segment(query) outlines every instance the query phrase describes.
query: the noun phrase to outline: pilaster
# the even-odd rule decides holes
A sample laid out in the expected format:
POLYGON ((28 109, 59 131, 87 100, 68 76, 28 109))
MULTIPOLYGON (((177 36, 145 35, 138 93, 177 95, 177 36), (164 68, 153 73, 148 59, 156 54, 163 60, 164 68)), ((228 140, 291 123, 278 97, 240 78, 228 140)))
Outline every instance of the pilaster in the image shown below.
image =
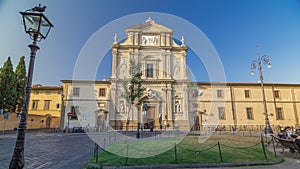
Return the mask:
POLYGON ((182 106, 183 108, 184 120, 189 120, 188 116, 189 114, 189 90, 186 84, 184 85, 183 86, 183 106, 182 106))
POLYGON ((117 48, 113 48, 112 51, 113 60, 112 63, 112 78, 116 78, 116 72, 118 65, 118 57, 117 59, 118 52, 117 48))

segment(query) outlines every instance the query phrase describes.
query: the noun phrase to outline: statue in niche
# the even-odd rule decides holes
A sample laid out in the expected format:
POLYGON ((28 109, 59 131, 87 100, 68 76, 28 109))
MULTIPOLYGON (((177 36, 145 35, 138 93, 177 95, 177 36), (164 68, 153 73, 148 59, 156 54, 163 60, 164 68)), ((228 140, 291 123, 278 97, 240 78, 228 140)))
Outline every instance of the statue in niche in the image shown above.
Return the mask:
POLYGON ((147 44, 147 39, 144 37, 142 38, 143 44, 147 44))
POLYGON ((176 101, 175 108, 176 112, 179 113, 181 112, 181 106, 178 101, 177 103, 176 101))
POLYGON ((173 69, 174 71, 174 75, 179 73, 180 71, 180 67, 178 61, 176 61, 176 62, 173 69))
POLYGON ((155 35, 153 42, 154 45, 157 45, 158 43, 158 39, 155 35))
POLYGON ((119 110, 121 114, 125 113, 125 108, 124 101, 120 101, 119 108, 119 110))
POLYGON ((123 75, 125 73, 127 68, 126 61, 125 59, 122 59, 121 64, 121 71, 120 71, 123 75))

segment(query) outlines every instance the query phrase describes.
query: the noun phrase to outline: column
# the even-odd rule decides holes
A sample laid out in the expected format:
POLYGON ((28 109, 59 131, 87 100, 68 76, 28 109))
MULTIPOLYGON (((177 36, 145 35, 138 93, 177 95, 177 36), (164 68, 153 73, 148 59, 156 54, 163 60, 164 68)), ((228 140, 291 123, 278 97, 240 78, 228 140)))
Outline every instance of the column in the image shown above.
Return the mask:
POLYGON ((166 46, 170 46, 170 34, 166 34, 166 46))
POLYGON ((162 54, 162 59, 163 57, 162 61, 163 65, 162 70, 163 68, 163 76, 162 74, 163 78, 166 78, 167 76, 167 72, 166 74, 167 70, 166 64, 167 66, 166 59, 167 61, 166 57, 166 53, 165 50, 162 54))
POLYGON ((142 74, 142 79, 146 79, 146 62, 144 61, 140 63, 142 64, 141 68, 142 74))
POLYGON ((188 121, 189 119, 189 115, 188 117, 189 113, 189 94, 188 96, 189 90, 186 84, 184 84, 183 87, 183 103, 182 107, 181 105, 184 116, 184 120, 188 121))
POLYGON ((167 95, 167 101, 168 99, 167 103, 167 106, 168 120, 171 120, 172 119, 172 115, 173 111, 171 110, 173 110, 172 105, 173 107, 172 101, 173 103, 172 96, 172 88, 171 84, 168 84, 167 95))
POLYGON ((139 45, 139 37, 138 39, 139 35, 140 34, 136 33, 134 35, 134 43, 135 45, 139 45))
POLYGON ((115 130, 117 125, 117 121, 116 106, 115 108, 116 104, 116 90, 117 92, 116 85, 114 84, 112 84, 111 89, 111 97, 110 112, 111 110, 110 115, 111 113, 110 117, 110 121, 111 125, 115 130))
POLYGON ((112 51, 113 58, 112 65, 112 78, 116 78, 116 72, 118 64, 117 61, 118 61, 117 56, 118 52, 116 48, 113 48, 112 51))
POLYGON ((134 33, 130 32, 128 33, 128 37, 130 41, 130 45, 133 45, 134 43, 134 39, 133 34, 134 33))
POLYGON ((165 117, 166 114, 167 116, 167 101, 168 103, 167 94, 167 85, 166 87, 161 89, 162 90, 162 122, 164 125, 164 122, 163 121, 166 120, 165 117))
POLYGON ((156 77, 158 80, 159 76, 159 71, 160 73, 159 67, 159 63, 157 59, 155 62, 156 66, 155 64, 155 71, 154 69, 156 77))
POLYGON ((166 58, 165 56, 166 60, 166 63, 165 61, 166 67, 166 71, 165 69, 166 73, 166 77, 169 78, 170 76, 170 63, 171 65, 170 60, 170 51, 167 51, 166 54, 166 58))
POLYGON ((297 109, 295 95, 294 89, 291 89, 292 98, 293 100, 292 99, 294 112, 295 118, 295 127, 299 127, 299 119, 297 109))
POLYGON ((163 32, 161 35, 161 46, 165 46, 166 45, 165 40, 166 42, 165 35, 163 32))
POLYGON ((186 69, 186 53, 187 52, 183 51, 182 56, 183 60, 182 58, 183 63, 180 64, 183 66, 182 77, 186 78, 186 72, 187 74, 186 69))

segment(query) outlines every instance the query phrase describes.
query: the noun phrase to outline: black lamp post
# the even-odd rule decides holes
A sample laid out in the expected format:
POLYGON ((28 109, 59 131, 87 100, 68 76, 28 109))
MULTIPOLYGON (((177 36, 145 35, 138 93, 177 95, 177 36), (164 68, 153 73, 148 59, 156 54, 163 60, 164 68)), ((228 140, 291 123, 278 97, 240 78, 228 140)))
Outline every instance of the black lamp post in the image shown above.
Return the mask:
POLYGON ((268 68, 272 68, 271 67, 269 56, 265 55, 261 57, 260 56, 258 50, 257 52, 258 58, 257 62, 256 60, 251 63, 251 75, 254 75, 254 71, 253 71, 258 65, 258 69, 260 74, 260 79, 262 94, 264 107, 265 119, 265 133, 266 135, 271 134, 273 134, 273 131, 270 125, 267 109, 266 102, 265 94, 264 90, 263 75, 262 68, 262 64, 268 65, 267 66, 268 68))
POLYGON ((46 38, 50 30, 53 26, 46 16, 42 13, 45 11, 46 7, 42 7, 40 5, 35 7, 24 12, 20 12, 23 17, 24 28, 26 33, 30 35, 30 37, 33 41, 33 44, 28 45, 31 51, 30 55, 30 59, 27 77, 25 89, 25 94, 24 101, 22 109, 21 117, 18 129, 16 142, 15 147, 9 168, 12 169, 20 169, 24 167, 24 152, 25 132, 27 121, 28 108, 32 83, 32 79, 34 67, 34 62, 37 50, 41 49, 37 46, 37 42, 42 40, 46 38))
POLYGON ((138 117, 137 122, 137 131, 136 138, 138 138, 139 140, 140 136, 140 129, 141 125, 140 120, 140 111, 139 113, 140 107, 140 103, 138 103, 137 106, 137 116, 138 114, 137 119, 138 117))

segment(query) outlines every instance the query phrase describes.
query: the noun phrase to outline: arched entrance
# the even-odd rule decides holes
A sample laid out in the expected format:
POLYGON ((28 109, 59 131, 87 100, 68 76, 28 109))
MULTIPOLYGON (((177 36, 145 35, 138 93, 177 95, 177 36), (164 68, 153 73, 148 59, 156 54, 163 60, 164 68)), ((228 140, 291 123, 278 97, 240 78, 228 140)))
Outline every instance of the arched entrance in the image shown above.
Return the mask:
POLYGON ((52 119, 52 116, 49 114, 47 114, 46 117, 46 128, 50 128, 52 119))
POLYGON ((156 122, 155 124, 155 122, 159 119, 156 119, 157 113, 157 106, 150 103, 145 102, 143 105, 143 108, 142 117, 141 121, 145 129, 149 129, 152 127, 150 126, 155 127, 156 122))
POLYGON ((154 94, 153 93, 153 91, 151 91, 152 93, 150 94, 149 90, 147 95, 143 96, 140 100, 141 106, 141 115, 139 120, 141 124, 142 124, 144 129, 158 128, 161 124, 162 115, 161 104, 161 99, 154 94))

